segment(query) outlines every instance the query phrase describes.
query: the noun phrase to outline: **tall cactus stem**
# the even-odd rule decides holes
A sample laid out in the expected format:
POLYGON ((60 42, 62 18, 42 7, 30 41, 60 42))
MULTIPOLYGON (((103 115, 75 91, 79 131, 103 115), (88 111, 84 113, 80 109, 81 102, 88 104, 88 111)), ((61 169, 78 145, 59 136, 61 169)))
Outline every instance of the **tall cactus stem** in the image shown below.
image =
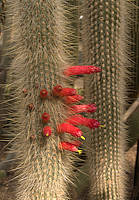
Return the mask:
POLYGON ((12 116, 11 121, 12 123, 10 133, 14 135, 13 150, 16 154, 17 162, 17 179, 16 200, 62 200, 69 199, 67 187, 68 183, 71 182, 72 163, 75 157, 73 153, 61 151, 58 148, 59 142, 70 136, 58 135, 56 129, 58 124, 62 123, 67 116, 67 105, 59 98, 53 97, 52 92, 53 87, 57 85, 68 86, 69 83, 63 74, 63 69, 75 62, 75 58, 72 59, 72 52, 73 48, 70 42, 73 35, 71 27, 67 20, 72 12, 72 4, 69 9, 67 2, 63 0, 7 0, 7 9, 6 18, 12 18, 12 22, 11 26, 13 47, 11 52, 14 57, 8 75, 9 86, 12 98, 15 102, 10 114, 12 116), (48 123, 52 130, 51 136, 46 137, 42 134, 44 125, 41 119, 43 113, 47 112, 50 116, 50 119, 48 123), (43 98, 40 95, 40 91, 44 89, 48 91, 48 97, 43 98))
POLYGON ((128 78, 128 68, 130 64, 128 57, 130 53, 128 50, 128 41, 130 41, 130 37, 128 36, 129 24, 128 8, 130 11, 130 4, 128 1, 116 0, 92 0, 90 1, 86 0, 83 4, 84 22, 83 23, 84 63, 102 67, 102 73, 93 75, 87 76, 85 80, 85 89, 86 95, 92 102, 96 104, 99 112, 93 115, 100 123, 104 124, 104 128, 100 128, 89 133, 87 144, 89 150, 87 154, 90 171, 90 180, 91 182, 89 198, 95 200, 122 200, 127 199, 126 175, 125 170, 127 170, 124 152, 126 144, 126 130, 125 125, 123 122, 123 115, 125 111, 125 102, 126 92, 125 88, 128 78))

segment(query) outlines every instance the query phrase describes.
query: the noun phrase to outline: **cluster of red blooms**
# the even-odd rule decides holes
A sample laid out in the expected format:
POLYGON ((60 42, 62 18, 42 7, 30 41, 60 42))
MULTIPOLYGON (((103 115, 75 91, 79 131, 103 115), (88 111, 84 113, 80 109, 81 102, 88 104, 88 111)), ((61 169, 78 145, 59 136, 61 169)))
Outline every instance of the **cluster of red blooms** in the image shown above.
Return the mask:
MULTIPOLYGON (((91 129, 98 128, 96 127, 102 126, 97 120, 83 117, 83 116, 78 114, 78 116, 76 113, 83 113, 84 112, 91 113, 96 111, 96 106, 93 104, 89 104, 87 105, 74 105, 70 106, 69 110, 70 112, 75 114, 66 119, 64 123, 60 124, 57 128, 58 133, 67 133, 77 138, 81 137, 79 138, 85 139, 82 134, 83 134, 81 130, 77 127, 75 126, 79 125, 82 125, 90 128, 91 129)), ((84 74, 89 74, 94 73, 101 72, 101 69, 99 67, 91 66, 71 66, 64 71, 64 75, 68 76, 84 74)), ((61 88, 57 95, 60 93, 61 96, 64 96, 64 99, 65 103, 70 104, 76 103, 77 102, 83 99, 83 97, 79 95, 76 94, 76 90, 75 89, 71 89, 69 90, 65 88, 62 93, 62 88, 61 88), (65 93, 64 91, 65 89, 65 93)), ((64 141, 60 142, 59 147, 60 150, 66 150, 74 152, 78 152, 79 154, 83 151, 78 149, 81 143, 81 142, 77 140, 75 141, 70 142, 66 142, 64 141)), ((57 85, 55 88, 57 94, 57 85)))
MULTIPOLYGON (((55 85, 57 86, 53 87, 52 94, 54 97, 58 97, 62 98, 65 103, 69 105, 69 113, 73 114, 75 115, 72 115, 57 127, 57 132, 60 134, 66 133, 71 135, 75 137, 76 138, 81 138, 85 140, 85 139, 81 130, 77 127, 75 126, 80 125, 81 125, 91 128, 89 129, 94 129, 100 126, 102 126, 97 120, 89 118, 84 117, 77 113, 84 113, 82 112, 90 113, 95 112, 96 108, 95 104, 81 105, 70 105, 76 103, 83 99, 83 97, 79 95, 78 95, 76 90, 72 88, 64 88, 60 85, 55 85)), ((64 75, 67 76, 96 73, 101 71, 102 70, 98 67, 92 66, 72 66, 64 70, 64 75)), ((81 144, 81 142, 77 140, 74 141, 70 142, 68 142, 64 141, 60 142, 59 147, 60 150, 66 150, 74 152, 79 152, 79 154, 83 151, 78 149, 78 148, 81 144)), ((48 136, 52 135, 52 131, 50 126, 44 126, 43 131, 43 135, 48 136)), ((50 119, 50 115, 47 113, 45 111, 42 115, 42 121, 45 125, 46 124, 48 123, 50 119)), ((48 97, 48 93, 46 89, 44 89, 40 91, 40 98, 44 100, 48 97)))

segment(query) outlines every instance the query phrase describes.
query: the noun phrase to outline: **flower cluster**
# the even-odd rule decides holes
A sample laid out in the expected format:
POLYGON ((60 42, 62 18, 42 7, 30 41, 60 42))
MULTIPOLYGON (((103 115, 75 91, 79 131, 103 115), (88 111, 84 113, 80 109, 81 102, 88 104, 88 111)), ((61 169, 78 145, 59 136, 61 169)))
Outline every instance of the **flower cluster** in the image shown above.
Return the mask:
MULTIPOLYGON (((87 127, 91 129, 94 129, 99 127, 102 126, 96 119, 88 118, 84 117, 78 113, 91 113, 95 112, 97 108, 95 104, 90 104, 74 105, 72 104, 77 103, 84 98, 83 97, 83 96, 77 94, 77 93, 76 89, 70 88, 64 88, 60 85, 57 85, 53 87, 51 95, 52 98, 60 98, 65 102, 63 103, 68 104, 68 107, 69 117, 62 123, 57 126, 57 132, 58 134, 62 134, 66 133, 71 135, 76 138, 76 140, 70 141, 71 142, 65 141, 61 141, 59 144, 58 148, 61 150, 66 150, 74 152, 78 152, 79 154, 83 151, 78 149, 81 144, 81 142, 77 139, 80 138, 84 140, 85 140, 85 136, 84 138, 83 133, 77 126, 83 126, 87 127)), ((92 66, 71 66, 64 70, 64 75, 67 76, 96 73, 101 71, 102 70, 98 67, 92 66)), ((43 131, 43 135, 48 137, 52 134, 52 130, 50 126, 48 126, 48 124, 50 120, 50 115, 46 112, 44 112, 41 117, 42 123, 44 124, 43 131)), ((40 91, 40 98, 43 102, 44 101, 48 98, 49 98, 48 92, 45 88, 40 91)), ((28 107, 29 111, 33 111, 35 109, 33 104, 29 104, 28 107)), ((24 95, 26 95, 28 91, 24 88, 23 91, 24 95)))
MULTIPOLYGON (((76 103, 83 99, 83 97, 77 94, 75 89, 62 88, 62 87, 57 86, 53 88, 53 93, 54 95, 63 97, 65 103, 69 105, 69 111, 72 115, 69 117, 62 123, 57 127, 57 132, 60 134, 66 133, 71 135, 75 137, 76 138, 82 138, 84 141, 85 139, 81 130, 77 127, 75 126, 82 125, 88 127, 91 129, 94 129, 99 127, 102 126, 96 119, 87 118, 77 113, 81 113, 85 112, 87 113, 91 113, 95 112, 97 108, 95 104, 81 105, 70 105, 75 103, 76 103)), ((72 66, 64 70, 64 75, 68 76, 84 74, 88 74, 100 72, 102 70, 98 67, 92 66, 72 66)), ((76 140, 75 140, 71 142, 61 141, 59 145, 59 149, 62 150, 66 150, 74 152, 78 152, 80 155, 82 151, 78 149, 81 143, 80 141, 76 140)))

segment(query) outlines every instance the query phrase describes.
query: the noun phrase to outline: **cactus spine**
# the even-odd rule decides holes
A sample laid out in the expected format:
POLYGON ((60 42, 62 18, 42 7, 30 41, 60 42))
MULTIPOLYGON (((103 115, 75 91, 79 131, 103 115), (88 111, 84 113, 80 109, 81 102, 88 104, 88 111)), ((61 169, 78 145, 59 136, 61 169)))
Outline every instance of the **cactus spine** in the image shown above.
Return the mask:
POLYGON ((127 199, 126 195, 127 193, 125 185, 125 166, 124 151, 126 142, 125 139, 125 126, 122 121, 124 111, 125 81, 128 63, 126 59, 127 47, 126 43, 128 39, 127 33, 128 29, 126 21, 128 21, 127 9, 128 5, 128 1, 116 0, 93 0, 89 1, 85 0, 83 7, 84 13, 83 34, 85 54, 85 58, 84 62, 98 66, 102 67, 102 73, 89 76, 87 76, 85 85, 86 89, 86 96, 92 100, 98 107, 98 111, 95 117, 100 122, 105 125, 105 128, 97 129, 90 134, 88 138, 88 161, 90 169, 90 180, 91 182, 89 199, 98 200, 122 200, 127 199))
POLYGON ((67 19, 72 11, 72 5, 68 10, 68 2, 61 0, 37 0, 33 1, 27 0, 7 0, 7 14, 9 17, 13 16, 13 23, 11 24, 12 36, 13 34, 12 41, 14 44, 13 52, 15 57, 9 70, 9 87, 12 93, 15 104, 12 113, 13 128, 11 132, 14 136, 13 150, 16 154, 17 160, 17 172, 18 182, 16 194, 16 200, 42 200, 46 199, 51 200, 60 200, 69 199, 67 192, 67 183, 69 183, 70 178, 70 174, 72 170, 72 164, 74 157, 68 152, 62 152, 58 150, 58 144, 61 138, 63 139, 69 136, 58 136, 56 132, 56 126, 63 121, 66 116, 66 110, 67 108, 62 101, 57 98, 47 98, 44 100, 40 98, 40 90, 45 89, 48 91, 49 96, 54 86, 58 84, 67 85, 66 81, 63 75, 63 70, 67 65, 72 64, 70 43, 69 39, 73 34, 67 19), (52 128, 52 136, 47 138, 42 136, 43 125, 41 121, 41 115, 46 111, 50 116, 50 122, 49 124, 52 128))

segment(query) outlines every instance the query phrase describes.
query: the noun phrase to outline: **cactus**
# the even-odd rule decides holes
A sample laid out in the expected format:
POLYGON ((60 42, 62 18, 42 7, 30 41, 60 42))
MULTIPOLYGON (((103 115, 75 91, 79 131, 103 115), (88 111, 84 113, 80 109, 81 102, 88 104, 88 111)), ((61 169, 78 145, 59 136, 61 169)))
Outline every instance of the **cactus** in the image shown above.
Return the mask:
POLYGON ((85 89, 87 98, 97 105, 99 111, 92 115, 101 122, 106 127, 97 129, 90 134, 89 133, 87 144, 88 148, 87 152, 89 168, 90 186, 90 190, 89 199, 98 200, 122 200, 127 199, 126 176, 125 171, 126 162, 124 157, 124 153, 126 144, 126 135, 125 126, 123 122, 123 116, 125 107, 125 103, 124 99, 126 94, 125 87, 128 68, 130 64, 127 58, 128 46, 127 41, 131 39, 128 37, 129 23, 129 18, 130 14, 128 13, 130 6, 128 1, 117 0, 115 1, 93 0, 89 1, 85 0, 83 4, 83 35, 84 62, 98 66, 102 68, 102 73, 88 76, 85 79, 85 89))
POLYGON ((63 122, 63 121, 67 116, 67 110, 68 106, 60 98, 56 97, 52 94, 53 87, 57 85, 68 86, 70 82, 69 78, 65 78, 63 74, 63 69, 74 62, 74 58, 72 58, 72 52, 76 45, 71 44, 74 37, 74 35, 71 28, 72 24, 68 23, 68 19, 73 10, 76 11, 72 4, 69 7, 70 2, 62 0, 47 0, 49 1, 37 0, 33 1, 27 0, 7 0, 6 11, 7 9, 6 18, 10 19, 12 15, 12 22, 11 26, 13 47, 10 52, 15 55, 8 73, 8 85, 14 104, 9 112, 12 124, 9 131, 14 137, 13 147, 11 151, 16 153, 17 163, 16 172, 17 178, 16 199, 29 200, 41 200, 39 199, 60 200, 69 199, 67 189, 67 184, 72 181, 71 173, 73 168, 72 165, 74 158, 74 154, 66 151, 61 151, 57 148, 60 141, 71 137, 64 134, 58 135, 57 130, 57 125, 63 122), (41 116, 45 113, 50 115, 50 117, 47 128, 44 129, 45 119, 42 123, 41 116), (43 136, 42 132, 46 135, 52 135, 47 137, 43 136))
MULTIPOLYGON (((37 0, 33 1, 29 0, 7 0, 6 5, 6 19, 11 25, 12 36, 10 42, 13 46, 10 53, 15 55, 8 73, 8 86, 11 96, 12 108, 8 111, 11 118, 10 133, 14 137, 11 151, 16 154, 17 162, 16 173, 17 177, 16 200, 38 200, 42 199, 55 200, 62 200, 69 199, 68 186, 74 176, 73 167, 75 156, 72 152, 82 152, 78 149, 80 141, 69 141, 75 137, 81 137, 83 140, 82 131, 73 125, 83 125, 90 128, 96 127, 92 124, 97 122, 97 128, 100 124, 96 121, 78 115, 70 116, 68 111, 72 108, 75 112, 90 112, 90 105, 96 104, 98 108, 98 114, 88 114, 98 119, 106 127, 95 130, 89 132, 86 144, 87 164, 81 168, 87 173, 89 164, 89 178, 86 182, 91 187, 87 198, 97 200, 103 199, 116 200, 122 200, 127 199, 126 180, 125 170, 126 164, 124 157, 124 152, 126 144, 125 130, 125 126, 122 120, 125 107, 124 96, 125 98, 125 83, 127 71, 127 65, 130 65, 126 58, 128 49, 126 43, 128 39, 128 12, 130 7, 128 1, 116 0, 108 1, 100 0, 84 0, 83 5, 83 35, 82 33, 85 66, 73 66, 63 71, 68 65, 77 64, 78 50, 77 51, 78 36, 78 24, 77 20, 78 16, 77 10, 78 0, 37 0), (102 74, 88 75, 85 78, 85 91, 87 100, 90 104, 79 106, 70 106, 83 98, 79 95, 73 90, 66 87, 73 84, 69 76, 81 74, 89 74, 99 68, 92 66, 88 66, 89 63, 102 68, 102 74), (62 134, 65 132, 69 134, 62 134)), ((84 192, 84 187, 82 183, 78 183, 84 192)), ((77 174, 80 180, 80 174, 77 174)))

